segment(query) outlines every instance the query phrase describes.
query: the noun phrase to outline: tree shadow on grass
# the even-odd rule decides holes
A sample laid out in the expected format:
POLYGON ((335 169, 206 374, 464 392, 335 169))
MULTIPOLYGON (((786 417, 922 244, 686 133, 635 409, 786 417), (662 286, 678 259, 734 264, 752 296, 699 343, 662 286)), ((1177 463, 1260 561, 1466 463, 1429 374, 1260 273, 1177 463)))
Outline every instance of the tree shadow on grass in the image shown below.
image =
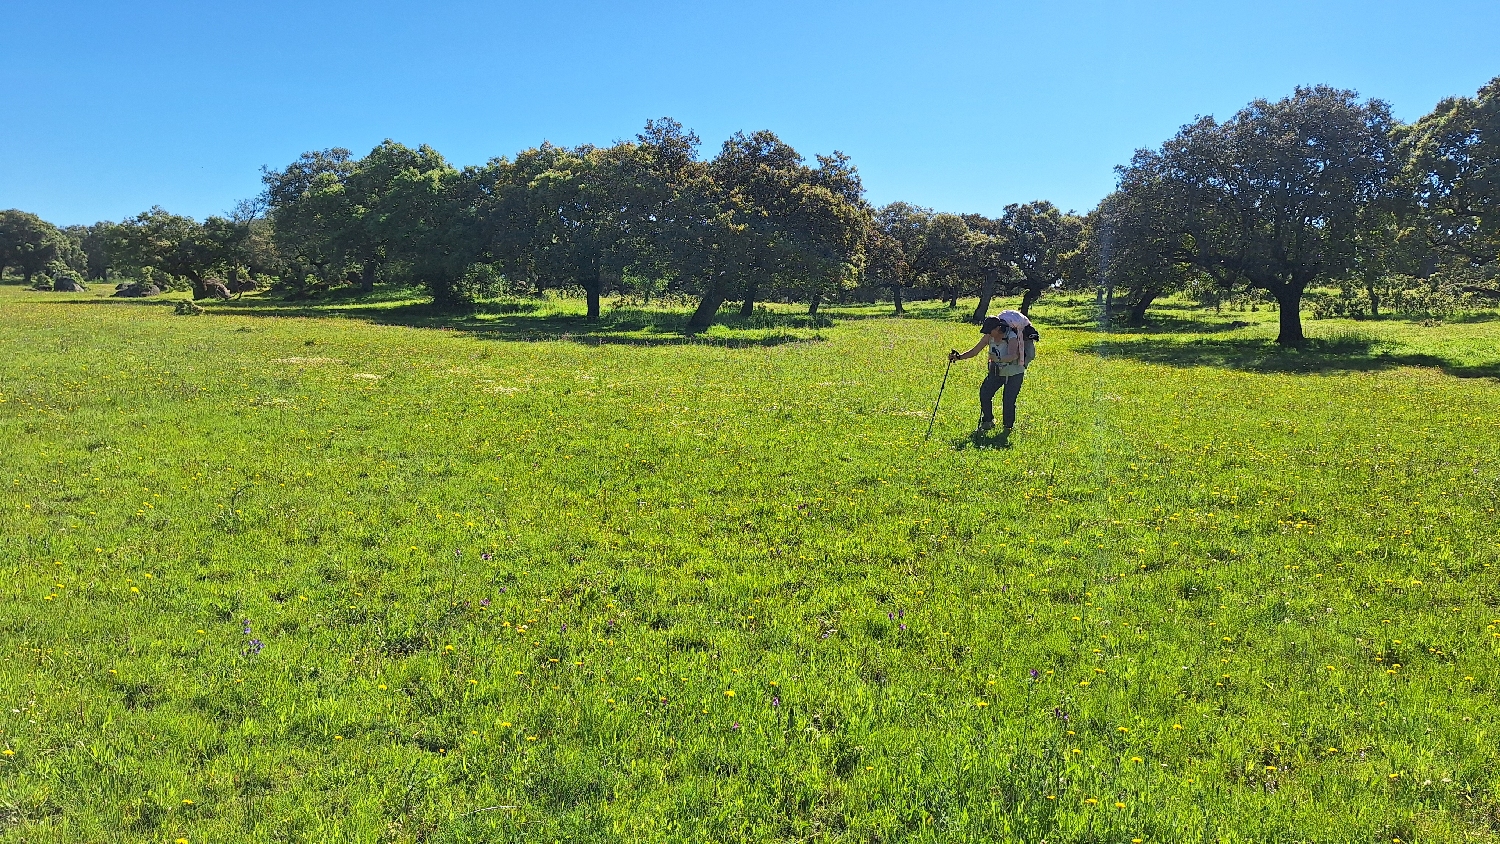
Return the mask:
POLYGON ((588 345, 623 345, 649 347, 689 345, 708 345, 734 348, 759 347, 822 341, 821 335, 806 336, 788 333, 789 328, 810 328, 821 324, 796 321, 791 315, 757 313, 748 318, 721 315, 715 324, 721 328, 759 333, 741 337, 690 333, 685 329, 689 314, 629 308, 609 309, 593 322, 581 314, 541 313, 543 302, 479 302, 459 312, 427 302, 414 302, 384 306, 336 305, 257 297, 216 304, 210 312, 251 317, 356 319, 374 324, 464 333, 479 339, 530 342, 564 341, 588 345))
POLYGON ((1461 313, 1446 317, 1440 322, 1460 324, 1476 324, 1500 321, 1500 310, 1494 311, 1481 311, 1461 313))
POLYGON ((1211 313, 1196 305, 1179 302, 1162 302, 1153 304, 1140 324, 1128 324, 1126 308, 1117 305, 1110 326, 1101 326, 1099 306, 1092 299, 1084 301, 1073 301, 1054 304, 1046 314, 1035 318, 1039 329, 1052 328, 1096 331, 1102 334, 1121 335, 1192 334, 1212 334, 1234 331, 1263 324, 1237 311, 1211 313))
POLYGON ((923 320, 960 323, 969 323, 972 315, 972 308, 961 307, 950 309, 943 303, 924 303, 908 304, 902 314, 897 314, 889 303, 878 305, 838 305, 826 307, 820 312, 838 320, 859 321, 877 319, 894 319, 923 320))
POLYGON ((1137 335, 1180 334, 1215 334, 1235 331, 1256 326, 1261 323, 1240 319, 1207 318, 1203 315, 1178 316, 1174 314, 1152 313, 1140 324, 1128 324, 1117 321, 1107 328, 1100 326, 1096 313, 1092 312, 1082 315, 1069 315, 1061 319, 1037 320, 1038 330, 1050 327, 1088 331, 1093 330, 1102 334, 1132 336, 1137 335))
POLYGON ((40 300, 40 304, 86 306, 99 306, 104 305, 145 307, 175 307, 177 303, 185 300, 178 298, 154 297, 125 297, 117 298, 111 298, 65 299, 52 299, 40 300))
POLYGON ((1212 367, 1258 373, 1314 373, 1383 371, 1400 367, 1423 367, 1439 369, 1449 375, 1462 378, 1500 378, 1500 363, 1465 365, 1435 355, 1394 352, 1382 348, 1378 341, 1365 338, 1309 339, 1302 348, 1288 349, 1262 339, 1212 339, 1204 338, 1184 341, 1126 340, 1102 339, 1085 348, 1102 357, 1131 359, 1138 362, 1183 367, 1212 367))
POLYGON ((1377 317, 1363 316, 1353 317, 1357 322, 1374 324, 1389 323, 1419 324, 1424 326, 1437 327, 1444 325, 1479 324, 1500 321, 1500 311, 1468 311, 1437 317, 1421 314, 1399 313, 1384 313, 1377 317))

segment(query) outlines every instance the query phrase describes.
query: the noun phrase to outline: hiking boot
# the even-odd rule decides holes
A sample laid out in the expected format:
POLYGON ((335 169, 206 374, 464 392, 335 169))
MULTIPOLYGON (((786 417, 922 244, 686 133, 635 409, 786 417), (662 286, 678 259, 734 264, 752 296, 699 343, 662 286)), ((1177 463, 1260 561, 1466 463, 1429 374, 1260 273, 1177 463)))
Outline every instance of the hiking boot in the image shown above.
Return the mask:
POLYGON ((979 422, 975 433, 981 435, 994 428, 994 423, 992 419, 981 418, 979 422))
POLYGON ((1003 428, 998 440, 1000 447, 1008 448, 1010 445, 1010 437, 1012 432, 1012 428, 1003 428))

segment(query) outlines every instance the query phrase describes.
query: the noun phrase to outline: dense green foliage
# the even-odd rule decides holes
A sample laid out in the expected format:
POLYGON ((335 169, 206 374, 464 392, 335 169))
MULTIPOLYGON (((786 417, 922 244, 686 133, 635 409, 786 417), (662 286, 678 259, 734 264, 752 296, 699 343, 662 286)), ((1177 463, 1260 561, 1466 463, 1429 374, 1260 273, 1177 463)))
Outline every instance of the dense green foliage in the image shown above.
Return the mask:
POLYGON ((0 841, 607 841, 1494 842, 1500 839, 1500 783, 1494 746, 1500 631, 1497 322, 1319 321, 1305 349, 1278 350, 1274 313, 1195 311, 1172 299, 1149 331, 1099 331, 1090 299, 1045 298, 1033 313, 1044 331, 1012 450, 969 439, 979 367, 955 368, 931 443, 921 439, 947 349, 974 336, 941 305, 915 305, 908 319, 882 318, 879 306, 825 310, 830 326, 771 307, 689 337, 686 311, 609 306, 591 323, 580 300, 487 303, 459 320, 399 297, 311 307, 255 296, 175 317, 169 302, 0 290, 0 815, 0 841))

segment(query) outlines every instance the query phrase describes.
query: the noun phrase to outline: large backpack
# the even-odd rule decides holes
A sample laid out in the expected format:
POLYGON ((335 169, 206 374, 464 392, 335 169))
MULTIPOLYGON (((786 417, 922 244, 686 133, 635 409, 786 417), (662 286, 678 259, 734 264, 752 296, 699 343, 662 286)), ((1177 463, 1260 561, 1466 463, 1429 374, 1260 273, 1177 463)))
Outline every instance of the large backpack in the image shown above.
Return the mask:
POLYGON ((1029 365, 1036 357, 1036 342, 1042 338, 1039 333, 1028 317, 1018 311, 1008 309, 1001 312, 998 316, 1012 331, 1019 332, 1024 342, 1023 365, 1029 365))

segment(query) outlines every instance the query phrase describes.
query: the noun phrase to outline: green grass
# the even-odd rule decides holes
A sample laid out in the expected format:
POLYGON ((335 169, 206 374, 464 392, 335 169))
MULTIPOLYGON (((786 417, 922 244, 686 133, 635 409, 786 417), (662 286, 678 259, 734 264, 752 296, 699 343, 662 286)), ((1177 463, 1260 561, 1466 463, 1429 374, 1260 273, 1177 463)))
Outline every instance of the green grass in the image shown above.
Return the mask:
POLYGON ((834 309, 830 326, 776 310, 686 339, 680 313, 622 309, 590 328, 572 301, 485 309, 450 321, 407 299, 308 306, 252 298, 177 317, 167 304, 0 290, 0 842, 479 841, 1500 842, 1499 681, 1500 322, 1310 322, 1308 350, 1274 350, 1274 313, 1207 314, 1169 303, 1151 329, 1099 333, 1079 300, 1039 306, 1042 354, 1027 378, 1014 448, 969 439, 981 364, 956 364, 931 442, 921 440, 948 350, 976 337, 939 306, 896 321, 879 308, 834 309))

